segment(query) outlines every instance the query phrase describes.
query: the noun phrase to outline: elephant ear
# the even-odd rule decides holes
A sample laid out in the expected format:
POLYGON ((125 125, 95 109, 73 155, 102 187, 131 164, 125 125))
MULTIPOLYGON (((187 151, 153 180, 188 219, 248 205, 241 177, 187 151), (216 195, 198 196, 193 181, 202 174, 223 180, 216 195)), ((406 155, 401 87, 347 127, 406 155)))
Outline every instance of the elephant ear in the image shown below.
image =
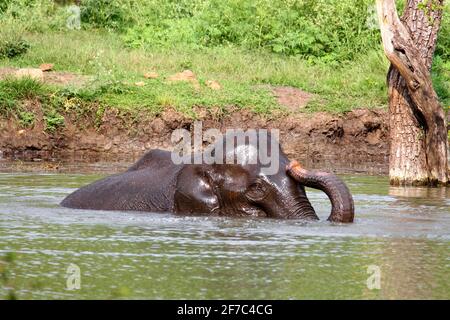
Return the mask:
POLYGON ((245 193, 246 198, 251 201, 256 202, 262 201, 267 195, 268 190, 267 186, 261 181, 257 180, 251 184, 247 189, 245 193))
POLYGON ((215 193, 214 186, 211 175, 200 165, 186 165, 181 171, 178 176, 174 198, 174 208, 176 213, 189 214, 199 214, 197 213, 211 214, 220 208, 218 196, 215 193))

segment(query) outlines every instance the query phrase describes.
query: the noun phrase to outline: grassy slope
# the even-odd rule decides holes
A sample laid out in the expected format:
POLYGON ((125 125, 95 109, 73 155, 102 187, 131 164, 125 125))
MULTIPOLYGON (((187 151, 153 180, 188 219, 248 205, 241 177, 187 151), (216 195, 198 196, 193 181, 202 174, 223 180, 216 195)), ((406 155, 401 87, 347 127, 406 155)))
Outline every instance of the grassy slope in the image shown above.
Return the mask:
MULTIPOLYGON (((386 104, 386 96, 385 77, 388 64, 376 48, 369 54, 351 63, 339 67, 326 65, 310 65, 300 58, 283 56, 260 51, 246 51, 242 49, 230 47, 221 47, 198 50, 185 50, 181 48, 147 51, 140 49, 128 49, 124 47, 119 36, 113 33, 88 31, 72 31, 63 33, 51 32, 40 34, 28 34, 26 37, 32 47, 25 55, 10 60, 6 59, 0 60, 0 66, 34 67, 44 62, 54 63, 56 71, 65 71, 94 76, 95 80, 78 93, 81 98, 99 101, 106 105, 131 110, 144 108, 155 113, 165 107, 172 106, 188 114, 194 105, 206 106, 216 106, 224 108, 229 105, 235 105, 263 113, 268 113, 273 109, 279 107, 267 89, 254 86, 258 84, 289 85, 317 94, 318 98, 311 102, 305 110, 339 112, 350 110, 356 107, 378 107, 386 104), (193 89, 191 85, 185 83, 167 84, 164 77, 189 68, 196 74, 202 85, 200 90, 193 89), (223 86, 222 90, 214 91, 204 86, 204 80, 217 80, 223 86), (159 80, 144 80, 143 73, 154 70, 160 74, 159 80), (146 81, 145 87, 138 87, 133 84, 137 81, 146 81)), ((46 88, 54 92, 56 88, 46 88)))
MULTIPOLYGON (((302 112, 326 111, 331 112, 343 112, 359 107, 369 108, 387 105, 387 90, 385 81, 388 65, 377 39, 378 31, 367 27, 372 0, 359 1, 321 0, 312 2, 279 0, 243 1, 194 0, 178 1, 128 1, 83 0, 82 14, 83 31, 69 31, 66 25, 68 14, 66 7, 55 5, 53 0, 7 0, 0 8, 3 12, 0 16, 0 48, 10 48, 12 42, 15 51, 23 49, 22 39, 31 46, 27 53, 11 59, 0 57, 0 66, 35 67, 44 62, 54 63, 56 71, 66 71, 91 76, 94 80, 81 88, 63 88, 29 83, 29 81, 0 81, 0 115, 16 115, 26 123, 31 123, 32 110, 24 110, 19 100, 32 97, 40 99, 49 118, 61 123, 61 113, 72 107, 77 113, 98 108, 97 114, 107 107, 114 107, 129 113, 144 111, 154 115, 168 106, 195 117, 194 106, 217 107, 225 112, 230 105, 247 108, 263 114, 269 114, 280 107, 268 89, 259 84, 290 85, 315 94, 315 98, 302 112), (188 83, 167 84, 166 77, 185 69, 191 69, 201 82, 197 91, 188 83), (281 45, 285 49, 299 49, 297 55, 288 56, 267 52, 286 52, 274 50, 273 44, 281 45), (215 92, 204 85, 206 80, 217 80, 223 89, 215 92), (154 70, 161 75, 158 79, 144 80, 143 73, 154 70), (135 41, 144 41, 134 49, 129 49, 124 43, 136 45, 135 41), (145 87, 135 86, 136 81, 145 81, 145 87), (235 47, 225 46, 232 42, 235 47)), ((445 107, 450 106, 450 62, 448 58, 448 36, 450 7, 446 6, 434 67, 433 77, 435 88, 445 107)))

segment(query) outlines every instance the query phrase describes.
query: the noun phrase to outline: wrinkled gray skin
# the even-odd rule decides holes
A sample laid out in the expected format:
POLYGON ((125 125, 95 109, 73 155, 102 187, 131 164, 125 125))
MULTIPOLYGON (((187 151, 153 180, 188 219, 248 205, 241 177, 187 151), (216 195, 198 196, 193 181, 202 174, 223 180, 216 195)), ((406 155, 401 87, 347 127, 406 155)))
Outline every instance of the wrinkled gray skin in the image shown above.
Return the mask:
MULTIPOLYGON (((66 207, 84 209, 149 211, 156 212, 170 212, 186 215, 252 216, 262 217, 318 219, 306 195, 304 186, 300 184, 285 171, 289 161, 285 154, 279 149, 279 169, 275 175, 267 175, 262 172, 260 164, 247 165, 227 164, 218 164, 210 165, 202 164, 174 165, 171 159, 171 153, 167 151, 155 150, 150 151, 131 167, 126 172, 108 177, 81 188, 68 196, 61 204, 66 207)), ((249 153, 254 147, 247 144, 244 148, 250 148, 249 153)))

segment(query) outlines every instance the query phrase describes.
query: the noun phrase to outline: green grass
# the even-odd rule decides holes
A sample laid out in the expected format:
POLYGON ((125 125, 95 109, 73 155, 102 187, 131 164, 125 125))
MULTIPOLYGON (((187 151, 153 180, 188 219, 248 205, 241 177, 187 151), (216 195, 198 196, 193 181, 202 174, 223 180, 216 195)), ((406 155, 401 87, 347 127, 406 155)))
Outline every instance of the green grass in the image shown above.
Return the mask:
POLYGON ((41 34, 26 34, 25 38, 32 48, 26 53, 13 59, 0 59, 0 66, 35 67, 45 62, 55 63, 55 71, 67 71, 79 74, 93 76, 93 81, 80 88, 67 89, 83 101, 93 101, 128 111, 145 110, 155 114, 167 107, 172 107, 192 116, 192 110, 194 106, 222 108, 225 112, 228 106, 251 109, 256 112, 267 114, 280 108, 272 94, 258 84, 289 85, 316 94, 316 98, 303 111, 308 112, 316 111, 343 112, 359 107, 371 108, 385 105, 387 100, 385 80, 388 63, 378 48, 352 62, 337 65, 323 64, 311 64, 300 57, 289 57, 272 53, 262 50, 246 50, 230 46, 187 50, 182 48, 144 50, 126 48, 123 44, 120 36, 112 32, 90 31, 51 32, 41 34), (197 90, 187 83, 179 83, 169 84, 166 80, 167 76, 185 69, 191 69, 199 79, 201 89, 197 90), (213 91, 204 85, 206 80, 216 80, 221 84, 222 90, 213 91), (161 76, 157 79, 144 79, 143 74, 149 71, 157 71, 161 76), (138 81, 145 81, 145 86, 139 87, 134 84, 138 81))
POLYGON ((41 104, 43 113, 43 119, 45 126, 45 130, 49 132, 53 132, 58 128, 64 126, 64 118, 60 113, 64 111, 64 97, 61 90, 56 88, 45 85, 40 82, 30 78, 24 78, 20 79, 12 78, 6 78, 0 82, 0 116, 7 117, 16 117, 19 124, 23 127, 30 127, 35 123, 36 117, 35 110, 28 110, 28 104, 24 101, 37 101, 41 104))
POLYGON ((41 95, 45 93, 44 92, 42 84, 34 80, 25 78, 20 80, 12 78, 7 78, 0 82, 0 114, 7 117, 13 115, 22 113, 20 102, 22 100, 32 99, 41 95))

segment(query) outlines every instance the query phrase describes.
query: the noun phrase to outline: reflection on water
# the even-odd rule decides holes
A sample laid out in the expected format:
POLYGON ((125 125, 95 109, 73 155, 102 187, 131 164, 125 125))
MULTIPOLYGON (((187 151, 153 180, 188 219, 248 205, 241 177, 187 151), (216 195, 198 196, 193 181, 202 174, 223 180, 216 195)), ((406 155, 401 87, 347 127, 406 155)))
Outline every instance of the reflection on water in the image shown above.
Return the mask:
MULTIPOLYGON (((344 176, 354 196, 356 208, 356 222, 350 225, 331 224, 325 221, 311 223, 262 219, 244 219, 181 217, 168 214, 125 212, 103 212, 65 209, 58 206, 63 197, 80 186, 99 178, 98 174, 9 174, 0 174, 0 255, 10 252, 16 252, 15 262, 10 268, 10 283, 19 298, 176 298, 279 298, 286 299, 319 298, 363 298, 450 298, 450 189, 392 188, 385 177, 344 176), (81 290, 66 290, 66 271, 71 262, 81 268, 81 290), (368 290, 366 283, 368 277, 367 268, 371 265, 379 266, 381 271, 381 290, 368 290)), ((321 218, 328 217, 330 206, 324 193, 308 190, 308 195, 321 218)), ((3 287, 0 291, 0 299, 6 295, 7 289, 3 287)))

